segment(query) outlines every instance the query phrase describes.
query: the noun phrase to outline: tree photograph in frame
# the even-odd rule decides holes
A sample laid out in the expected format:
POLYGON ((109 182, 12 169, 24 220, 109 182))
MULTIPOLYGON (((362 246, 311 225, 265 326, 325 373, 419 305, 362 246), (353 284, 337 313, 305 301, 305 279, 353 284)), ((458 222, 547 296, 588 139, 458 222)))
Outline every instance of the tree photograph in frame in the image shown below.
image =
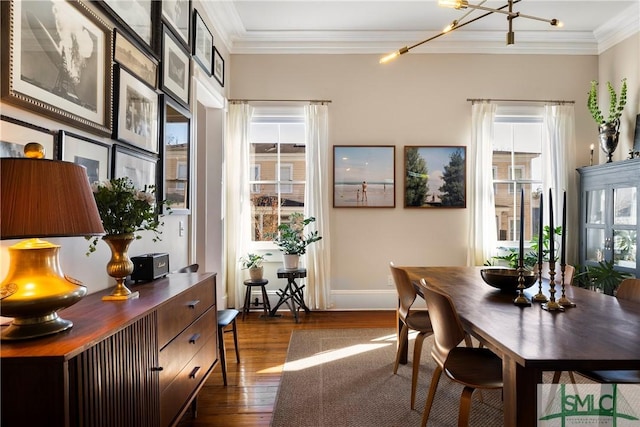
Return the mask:
POLYGON ((224 60, 217 48, 214 47, 213 73, 214 76, 223 88, 224 86, 224 81, 225 65, 224 60))
POLYGON ((110 146, 100 142, 92 140, 86 137, 71 133, 60 129, 59 134, 60 148, 62 155, 62 160, 85 166, 90 183, 106 181, 109 177, 110 155, 110 146))
POLYGON ((130 150, 117 144, 114 148, 114 154, 113 178, 119 178, 126 177, 130 178, 133 184, 136 189, 142 190, 147 186, 156 186, 156 174, 157 158, 131 149, 130 150))
POLYGON ((163 33, 162 64, 162 87, 165 92, 169 93, 172 97, 180 102, 185 106, 189 106, 189 88, 190 66, 189 53, 182 48, 173 34, 172 34, 165 25, 163 33))
POLYGON ((117 120, 114 138, 130 143, 153 153, 158 153, 158 94, 152 89, 123 69, 116 66, 115 71, 118 76, 117 120))
POLYGON ((174 32, 180 36, 182 42, 187 46, 189 46, 190 28, 189 28, 191 16, 191 9, 190 0, 162 0, 162 16, 174 31, 174 32))
POLYGON ((193 47, 193 54, 194 58, 206 72, 208 76, 212 76, 213 52, 213 37, 206 24, 196 9, 193 14, 194 18, 193 31, 194 36, 193 47))
POLYGON ((189 200, 191 167, 190 132, 190 113, 169 97, 166 97, 163 141, 164 145, 163 158, 164 166, 163 183, 164 199, 171 203, 172 213, 189 214, 189 200))
POLYGON ((334 178, 333 207, 376 208, 395 207, 395 146, 334 146, 334 178))
POLYGON ((3 100, 69 123, 75 126, 82 127, 105 134, 111 134, 111 80, 112 30, 81 2, 51 1, 3 1, 1 13, 10 16, 8 29, 2 30, 4 55, 8 60, 3 62, 2 72, 8 76, 8 85, 2 85, 2 96, 3 100))
POLYGON ((109 14, 113 16, 118 23, 128 29, 149 47, 151 47, 152 41, 152 0, 104 0, 97 3, 108 7, 103 7, 109 14))
POLYGON ((405 146, 405 157, 404 161, 405 169, 405 208, 466 208, 466 147, 462 146, 405 146))
POLYGON ((157 71, 158 65, 157 61, 144 53, 139 49, 116 29, 115 37, 114 60, 148 85, 154 88, 157 88, 157 71))
POLYGON ((40 144, 44 147, 46 159, 52 159, 56 158, 55 147, 55 134, 48 129, 5 116, 0 116, 1 121, 0 125, 1 129, 0 136, 0 157, 25 157, 24 152, 24 146, 31 142, 36 142, 40 144))

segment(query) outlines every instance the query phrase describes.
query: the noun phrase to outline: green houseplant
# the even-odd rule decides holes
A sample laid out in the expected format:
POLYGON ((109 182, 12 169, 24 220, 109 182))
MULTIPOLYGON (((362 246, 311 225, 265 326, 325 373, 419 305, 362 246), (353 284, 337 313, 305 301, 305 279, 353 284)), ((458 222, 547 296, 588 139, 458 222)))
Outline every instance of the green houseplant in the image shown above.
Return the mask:
POLYGON ((290 215, 290 219, 288 223, 283 223, 278 226, 277 233, 274 237, 274 243, 282 250, 285 257, 285 268, 292 269, 297 269, 297 259, 300 255, 304 255, 308 246, 313 243, 322 239, 317 230, 315 230, 305 235, 304 228, 316 220, 315 217, 304 218, 302 213, 297 212, 290 215))
POLYGON ((599 107, 597 90, 599 85, 597 81, 591 81, 591 87, 588 95, 587 106, 593 118, 599 126, 599 137, 601 149, 609 156, 607 162, 612 162, 612 154, 617 147, 619 135, 620 117, 627 101, 627 89, 626 78, 622 78, 622 85, 619 97, 610 82, 606 82, 609 94, 609 112, 606 120, 599 107))
POLYGON ((248 269, 250 276, 252 280, 262 280, 263 276, 263 263, 267 256, 271 256, 271 253, 266 253, 262 255, 252 253, 248 253, 248 254, 240 258, 240 262, 242 266, 242 269, 248 269))
POLYGON ((632 277, 632 275, 628 273, 619 271, 615 269, 615 265, 613 261, 601 261, 595 266, 585 266, 583 271, 582 271, 575 276, 580 287, 590 287, 602 290, 602 292, 608 295, 614 295, 615 291, 621 282, 626 278, 632 277))

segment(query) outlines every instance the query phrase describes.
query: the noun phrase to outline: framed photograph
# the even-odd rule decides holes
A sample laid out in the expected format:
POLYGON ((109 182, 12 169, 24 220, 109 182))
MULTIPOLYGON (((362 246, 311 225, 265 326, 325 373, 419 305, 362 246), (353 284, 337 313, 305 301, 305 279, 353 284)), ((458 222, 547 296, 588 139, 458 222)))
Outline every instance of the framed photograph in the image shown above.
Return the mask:
POLYGON ((152 46, 153 30, 153 0, 101 0, 97 2, 119 25, 127 30, 146 45, 149 50, 152 46))
POLYGON ((112 177, 117 178, 127 177, 131 179, 135 188, 140 190, 144 190, 145 186, 157 186, 156 174, 156 170, 158 159, 154 156, 149 155, 115 144, 113 154, 113 170, 112 177))
POLYGON ((157 88, 157 77, 158 61, 150 56, 144 53, 117 30, 115 32, 114 55, 114 60, 134 75, 153 88, 157 88))
POLYGON ((462 146, 406 146, 404 162, 405 168, 405 188, 404 207, 409 208, 466 208, 466 147, 462 146))
POLYGON ((87 173, 90 183, 99 182, 103 182, 109 179, 110 171, 110 145, 106 144, 78 135, 63 130, 59 130, 59 136, 61 155, 62 160, 75 163, 83 166, 87 169, 87 173))
POLYGON ((214 46, 213 59, 213 74, 215 78, 220 84, 223 88, 224 86, 225 64, 223 58, 218 50, 214 46))
POLYGON ((194 33, 193 42, 193 51, 192 51, 194 58, 204 70, 208 76, 212 76, 213 52, 213 37, 206 24, 199 13, 194 8, 193 19, 193 35, 194 33))
POLYGON ((123 69, 115 66, 115 72, 118 77, 117 81, 118 93, 116 104, 117 108, 117 120, 114 134, 114 138, 137 146, 153 153, 157 153, 159 149, 158 145, 158 94, 152 89, 123 69))
POLYGON ((4 115, 0 117, 0 157, 25 157, 24 152, 24 146, 31 142, 35 142, 39 143, 44 147, 46 159, 56 159, 55 144, 55 134, 49 130, 32 124, 8 117, 4 115))
POLYGON ((173 97, 185 106, 189 106, 190 55, 178 42, 174 36, 165 25, 163 33, 162 62, 162 89, 173 97))
POLYGON ((162 16, 167 23, 176 34, 180 37, 181 41, 185 46, 189 47, 190 37, 191 5, 191 0, 166 0, 162 2, 162 16))
POLYGON ((164 141, 163 159, 164 167, 164 179, 163 183, 164 199, 168 201, 173 212, 189 214, 191 161, 190 126, 191 118, 188 111, 170 98, 166 97, 163 141, 164 141))
POLYGON ((372 208, 395 208, 395 146, 334 146, 334 178, 333 207, 372 208))
POLYGON ((1 95, 3 100, 42 114, 97 133, 110 134, 112 126, 112 69, 111 65, 112 43, 112 29, 82 2, 44 1, 39 2, 27 1, 1 1, 1 13, 8 17, 8 28, 2 28, 3 63, 1 72, 9 81, 2 85, 1 95))

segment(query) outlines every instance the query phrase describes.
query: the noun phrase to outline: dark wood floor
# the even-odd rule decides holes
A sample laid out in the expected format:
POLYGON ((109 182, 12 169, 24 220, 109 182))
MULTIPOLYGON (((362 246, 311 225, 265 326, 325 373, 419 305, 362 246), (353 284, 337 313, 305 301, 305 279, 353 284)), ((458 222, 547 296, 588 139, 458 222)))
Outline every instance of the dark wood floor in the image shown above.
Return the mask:
POLYGON ((179 426, 185 427, 249 426, 254 427, 269 426, 291 333, 294 329, 333 329, 379 327, 395 327, 395 311, 359 311, 357 312, 313 312, 309 314, 302 313, 300 323, 295 324, 289 312, 278 318, 260 318, 258 312, 253 312, 243 320, 238 319, 238 334, 241 363, 236 363, 231 334, 226 334, 228 382, 228 386, 224 388, 219 364, 199 394, 197 418, 193 419, 190 413, 185 414, 179 426))

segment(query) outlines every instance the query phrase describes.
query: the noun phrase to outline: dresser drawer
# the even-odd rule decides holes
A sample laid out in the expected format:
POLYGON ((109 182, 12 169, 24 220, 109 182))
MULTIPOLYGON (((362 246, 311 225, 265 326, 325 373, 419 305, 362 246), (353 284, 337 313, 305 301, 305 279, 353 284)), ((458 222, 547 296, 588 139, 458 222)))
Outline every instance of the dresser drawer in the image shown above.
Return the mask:
POLYGON ((158 343, 160 350, 181 332, 215 304, 215 286, 213 281, 206 280, 187 290, 173 299, 169 302, 158 309, 158 343))
POLYGON ((191 325, 160 351, 159 356, 159 366, 163 367, 160 373, 160 390, 163 391, 181 371, 190 360, 212 339, 215 343, 217 328, 216 312, 215 308, 210 308, 204 315, 191 325))
POLYGON ((162 426, 170 425, 174 418, 181 412, 189 398, 200 385, 203 384, 205 376, 209 374, 216 359, 217 345, 216 334, 207 341, 206 341, 200 350, 185 366, 164 391, 161 392, 160 399, 161 414, 160 414, 162 426))

